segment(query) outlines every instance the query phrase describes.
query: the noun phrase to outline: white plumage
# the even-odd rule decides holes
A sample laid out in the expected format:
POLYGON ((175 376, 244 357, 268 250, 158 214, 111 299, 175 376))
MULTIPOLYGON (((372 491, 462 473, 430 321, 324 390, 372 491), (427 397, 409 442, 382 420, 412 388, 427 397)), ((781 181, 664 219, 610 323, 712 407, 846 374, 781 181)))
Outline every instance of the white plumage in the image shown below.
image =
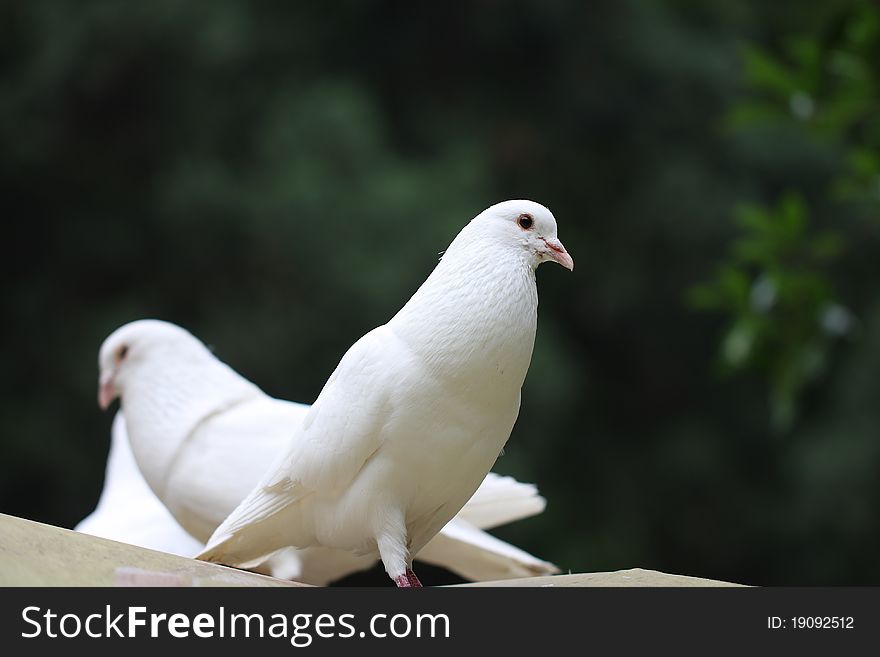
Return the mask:
MULTIPOLYGON (((216 358, 199 340, 178 326, 155 320, 143 320, 123 326, 106 339, 98 358, 101 371, 100 402, 105 408, 118 393, 124 409, 117 415, 105 489, 99 507, 82 530, 102 526, 104 537, 194 556, 200 548, 155 539, 159 535, 185 534, 168 514, 167 508, 185 529, 203 542, 254 486, 290 440, 310 407, 269 397, 216 358), (126 439, 126 425, 142 476, 137 470, 126 439), (146 521, 142 532, 137 528, 140 516, 146 521)), ((476 495, 472 516, 450 529, 441 546, 427 549, 423 559, 472 579, 490 579, 552 573, 555 567, 484 533, 478 527, 491 527, 542 512, 545 503, 533 486, 490 473, 476 495)), ((259 558, 249 566, 277 575, 320 585, 373 565, 376 557, 317 547, 299 551, 287 550, 275 554, 266 562, 259 558)))
POLYGON ((243 567, 283 547, 323 546, 365 555, 379 554, 390 577, 400 586, 420 585, 411 568, 412 558, 459 512, 489 471, 510 434, 520 407, 520 392, 531 358, 537 322, 536 267, 551 258, 571 269, 574 264, 557 237, 555 218, 545 207, 529 201, 510 201, 492 206, 466 225, 448 248, 440 263, 406 305, 386 324, 364 335, 343 357, 282 456, 212 536, 200 558, 243 567))

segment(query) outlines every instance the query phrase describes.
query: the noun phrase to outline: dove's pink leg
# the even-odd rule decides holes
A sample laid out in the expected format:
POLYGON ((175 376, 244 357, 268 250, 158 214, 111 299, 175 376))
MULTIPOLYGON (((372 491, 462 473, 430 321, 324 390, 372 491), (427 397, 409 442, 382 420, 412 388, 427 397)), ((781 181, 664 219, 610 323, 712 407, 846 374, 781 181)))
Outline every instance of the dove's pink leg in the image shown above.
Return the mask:
POLYGON ((422 585, 417 577, 411 568, 407 568, 405 574, 398 577, 394 580, 398 588, 422 588, 422 585))
POLYGON ((405 575, 409 582, 410 587, 422 588, 422 585, 418 578, 412 569, 408 568, 405 575))

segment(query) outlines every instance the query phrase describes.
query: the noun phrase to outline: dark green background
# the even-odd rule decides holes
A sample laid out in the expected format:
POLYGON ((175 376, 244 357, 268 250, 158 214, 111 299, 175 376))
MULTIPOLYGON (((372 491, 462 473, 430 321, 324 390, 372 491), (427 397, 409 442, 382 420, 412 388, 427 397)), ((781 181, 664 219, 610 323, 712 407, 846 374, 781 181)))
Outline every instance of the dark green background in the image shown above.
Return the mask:
MULTIPOLYGON (((147 316, 180 323, 215 348, 220 357, 273 395, 310 403, 349 344, 396 312, 434 266, 438 254, 473 215, 501 199, 526 197, 550 206, 577 266, 573 274, 550 264, 539 270, 539 333, 518 423, 496 470, 538 484, 549 503, 545 514, 500 530, 499 535, 573 572, 640 567, 754 584, 880 584, 880 318, 877 199, 866 195, 855 212, 830 191, 854 134, 816 140, 783 120, 750 130, 730 127, 729 115, 759 93, 744 72, 743 45, 754 42, 777 54, 791 35, 807 35, 831 53, 860 2, 722 1, 473 2, 452 12, 437 3, 170 1, 136 3, 28 1, 0 3, 0 196, 3 216, 2 339, 4 357, 0 409, 0 511, 69 527, 90 511, 100 491, 111 417, 96 408, 97 348, 119 324, 147 316), (689 289, 711 280, 744 229, 734 219, 742 202, 771 207, 789 189, 804 195, 816 230, 835 229, 846 245, 842 255, 814 271, 855 318, 856 331, 825 343, 825 365, 797 390, 797 415, 783 427, 773 421, 771 367, 719 367, 720 344, 736 313, 704 312, 688 302, 689 289)), ((814 331, 815 316, 776 332, 782 344, 801 344, 787 330, 814 331)))

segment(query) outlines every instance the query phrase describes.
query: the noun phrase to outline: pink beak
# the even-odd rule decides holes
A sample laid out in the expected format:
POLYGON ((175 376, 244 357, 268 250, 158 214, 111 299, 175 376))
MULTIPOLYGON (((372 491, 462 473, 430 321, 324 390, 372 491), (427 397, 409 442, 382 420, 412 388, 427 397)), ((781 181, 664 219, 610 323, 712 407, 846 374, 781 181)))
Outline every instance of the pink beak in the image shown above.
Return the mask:
POLYGON ((557 239, 543 239, 549 250, 547 254, 552 259, 564 267, 573 272, 574 264, 573 259, 568 253, 562 243, 557 239))
POLYGON ((101 375, 99 380, 98 399, 98 404, 101 410, 106 410, 118 395, 117 391, 115 387, 112 373, 107 372, 101 375))

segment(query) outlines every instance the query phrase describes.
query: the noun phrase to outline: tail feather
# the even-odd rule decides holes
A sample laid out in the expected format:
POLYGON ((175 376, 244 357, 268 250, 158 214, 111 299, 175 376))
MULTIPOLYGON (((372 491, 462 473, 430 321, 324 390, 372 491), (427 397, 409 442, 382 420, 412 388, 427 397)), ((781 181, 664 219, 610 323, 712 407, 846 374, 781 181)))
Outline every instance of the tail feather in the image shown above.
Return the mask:
POLYGON ((415 557, 419 560, 443 567, 467 579, 474 581, 484 581, 547 575, 559 573, 559 568, 489 534, 463 520, 456 518, 446 525, 441 533, 434 537, 415 557))
POLYGON ((519 482, 511 476, 502 476, 490 472, 472 497, 460 511, 457 517, 480 529, 490 529, 513 521, 540 514, 546 506, 546 500, 539 495, 537 487, 533 484, 519 482))
MULTIPOLYGON (((268 522, 268 518, 241 526, 227 532, 222 524, 211 538, 206 548, 194 558, 244 569, 254 569, 265 562, 269 556, 286 547, 294 547, 278 529, 288 526, 296 526, 293 518, 277 519, 273 522, 268 522)), ((289 511, 286 515, 295 515, 290 511, 296 511, 295 507, 281 512, 289 511)))

